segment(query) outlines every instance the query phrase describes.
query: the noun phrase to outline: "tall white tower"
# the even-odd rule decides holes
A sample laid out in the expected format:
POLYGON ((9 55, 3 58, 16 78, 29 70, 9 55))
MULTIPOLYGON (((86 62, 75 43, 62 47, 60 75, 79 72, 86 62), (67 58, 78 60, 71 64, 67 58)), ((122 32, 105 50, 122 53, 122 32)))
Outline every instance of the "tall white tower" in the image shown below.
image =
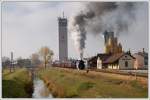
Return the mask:
POLYGON ((63 13, 63 17, 59 17, 58 20, 59 34, 59 61, 66 61, 68 58, 68 45, 67 30, 67 18, 64 17, 64 15, 63 13))

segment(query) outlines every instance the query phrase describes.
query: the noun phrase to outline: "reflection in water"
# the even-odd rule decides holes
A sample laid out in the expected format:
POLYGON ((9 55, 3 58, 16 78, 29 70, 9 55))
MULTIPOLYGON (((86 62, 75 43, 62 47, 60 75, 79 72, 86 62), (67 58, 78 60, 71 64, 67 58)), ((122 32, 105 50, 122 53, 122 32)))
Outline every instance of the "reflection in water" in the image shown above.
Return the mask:
POLYGON ((34 79, 34 91, 32 95, 33 98, 52 98, 52 96, 49 91, 47 87, 45 85, 43 81, 39 79, 34 79))

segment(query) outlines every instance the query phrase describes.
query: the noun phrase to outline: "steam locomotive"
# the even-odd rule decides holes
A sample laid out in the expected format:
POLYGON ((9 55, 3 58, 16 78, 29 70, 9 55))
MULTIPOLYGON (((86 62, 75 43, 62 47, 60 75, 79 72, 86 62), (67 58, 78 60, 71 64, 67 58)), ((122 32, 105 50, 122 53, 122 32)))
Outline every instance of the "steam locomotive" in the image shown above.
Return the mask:
POLYGON ((85 69, 85 62, 83 60, 79 60, 78 65, 77 63, 77 68, 81 70, 85 69))

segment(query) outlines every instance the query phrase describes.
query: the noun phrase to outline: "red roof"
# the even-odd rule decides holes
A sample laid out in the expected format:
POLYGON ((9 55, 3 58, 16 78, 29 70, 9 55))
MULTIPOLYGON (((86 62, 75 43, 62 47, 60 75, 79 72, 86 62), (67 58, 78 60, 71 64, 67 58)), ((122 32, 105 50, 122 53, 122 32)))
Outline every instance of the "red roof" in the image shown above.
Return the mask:
POLYGON ((124 54, 131 56, 134 60, 135 58, 128 52, 126 53, 119 53, 111 55, 112 54, 99 54, 96 56, 92 57, 89 61, 94 61, 96 63, 97 62, 97 58, 100 57, 100 59, 101 59, 103 64, 113 63, 117 61, 124 55, 126 55, 124 54))
POLYGON ((102 63, 113 63, 118 60, 120 60, 118 59, 124 55, 124 53, 117 53, 119 54, 115 54, 111 56, 102 63))

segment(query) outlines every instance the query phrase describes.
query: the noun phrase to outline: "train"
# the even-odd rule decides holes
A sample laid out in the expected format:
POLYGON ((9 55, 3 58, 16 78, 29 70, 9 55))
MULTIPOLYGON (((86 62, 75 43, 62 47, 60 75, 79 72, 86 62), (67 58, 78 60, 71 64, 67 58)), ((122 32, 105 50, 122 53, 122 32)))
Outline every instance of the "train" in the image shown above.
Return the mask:
POLYGON ((71 61, 66 61, 62 62, 58 61, 54 61, 52 64, 52 66, 57 67, 66 68, 70 68, 74 69, 83 70, 86 68, 86 65, 84 60, 73 60, 71 61))

